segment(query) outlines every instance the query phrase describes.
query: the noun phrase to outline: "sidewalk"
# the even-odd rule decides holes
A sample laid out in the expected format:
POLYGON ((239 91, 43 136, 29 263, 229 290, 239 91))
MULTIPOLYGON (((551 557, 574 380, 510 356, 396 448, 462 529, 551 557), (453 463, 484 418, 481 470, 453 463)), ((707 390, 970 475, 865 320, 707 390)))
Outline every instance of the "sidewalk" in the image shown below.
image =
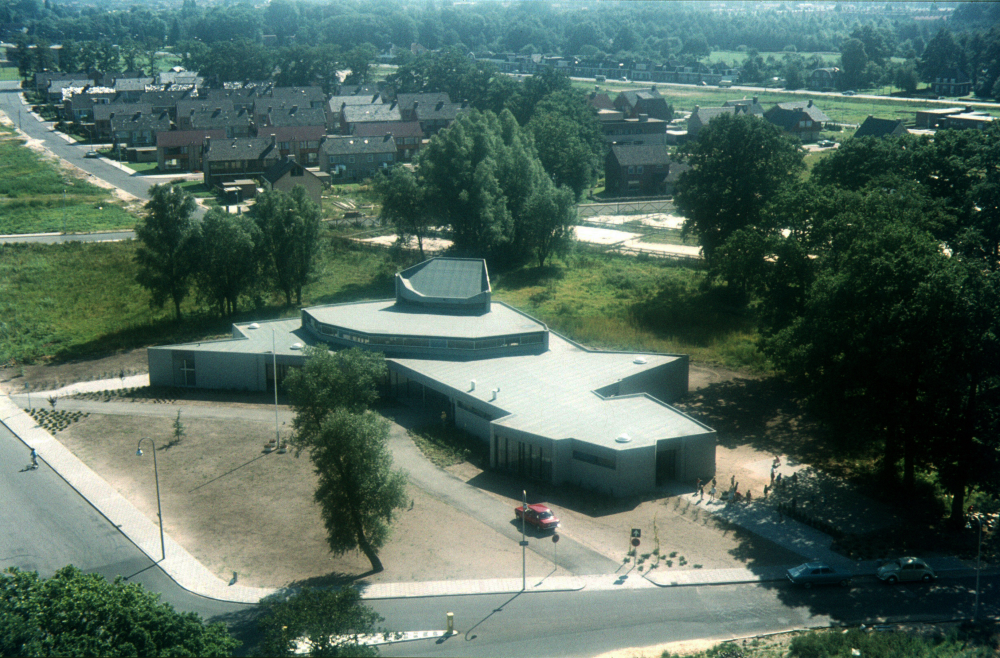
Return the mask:
MULTIPOLYGON (((230 584, 216 576, 169 536, 165 536, 166 559, 161 561, 159 526, 148 518, 47 432, 6 395, 0 398, 0 421, 28 447, 37 450, 39 457, 151 559, 157 562, 164 572, 182 587, 199 595, 219 600, 251 604, 280 590, 230 584)), ((639 572, 634 565, 615 573, 567 577, 529 576, 523 590, 521 578, 369 584, 361 587, 362 598, 387 599, 397 598, 590 590, 603 590, 753 583, 784 580, 787 566, 762 568, 710 569, 656 569, 639 572)), ((782 521, 767 504, 736 505, 727 507, 723 503, 691 499, 692 504, 803 555, 803 560, 817 558, 847 569, 860 576, 874 574, 875 562, 854 562, 830 550, 831 537, 786 518, 782 521)), ((42 400, 81 393, 148 385, 148 374, 73 384, 55 390, 35 393, 42 400)), ((937 571, 955 575, 973 572, 954 557, 929 561, 937 571)))

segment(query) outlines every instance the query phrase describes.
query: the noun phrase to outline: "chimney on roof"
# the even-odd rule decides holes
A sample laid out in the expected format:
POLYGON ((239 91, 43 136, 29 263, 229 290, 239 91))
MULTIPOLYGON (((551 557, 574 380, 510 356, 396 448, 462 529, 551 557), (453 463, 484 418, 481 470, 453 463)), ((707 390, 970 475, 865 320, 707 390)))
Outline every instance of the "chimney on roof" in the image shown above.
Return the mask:
POLYGON ((205 136, 204 141, 204 151, 206 151, 210 150, 211 146, 211 137, 209 136, 205 136))
POLYGON ((807 107, 811 107, 813 106, 813 102, 812 99, 810 99, 807 104, 807 107))
POLYGON ((695 105, 693 109, 692 114, 697 113, 699 110, 700 109, 698 105, 695 105))
POLYGON ((439 111, 443 108, 444 102, 442 101, 438 101, 435 109, 437 110, 435 111, 439 111))
POLYGON ((383 140, 384 142, 388 142, 393 136, 391 132, 385 135, 383 140))
POLYGON ((378 102, 379 102, 379 93, 375 93, 372 98, 371 103, 374 104, 378 102))
POLYGON ((276 147, 276 134, 272 132, 271 137, 271 147, 276 147))
POLYGON ((396 102, 397 101, 393 100, 390 106, 390 110, 394 110, 396 106, 396 102))
POLYGON ((340 109, 343 110, 346 106, 347 105, 346 101, 344 102, 342 102, 341 107, 340 109))
POLYGON ((298 105, 294 105, 291 107, 290 114, 294 114, 296 113, 298 109, 298 105))
POLYGON ((758 98, 759 97, 755 96, 753 98, 753 103, 754 105, 758 104, 758 98))
POLYGON ((640 113, 639 116, 639 121, 642 122, 647 122, 649 117, 649 115, 644 113, 640 113))

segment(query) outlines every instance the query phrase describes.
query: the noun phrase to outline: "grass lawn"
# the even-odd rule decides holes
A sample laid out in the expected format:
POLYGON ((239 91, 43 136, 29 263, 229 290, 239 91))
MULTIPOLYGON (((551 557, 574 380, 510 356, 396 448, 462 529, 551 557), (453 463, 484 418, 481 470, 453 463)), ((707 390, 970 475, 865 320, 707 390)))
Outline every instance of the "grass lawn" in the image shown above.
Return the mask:
POLYGON ((214 197, 215 195, 212 190, 205 185, 203 181, 197 180, 193 180, 189 181, 184 181, 176 185, 189 194, 195 197, 204 199, 214 197))
POLYGON ((28 148, 19 140, 0 141, 0 234, 63 231, 87 231, 131 227, 137 219, 125 210, 109 191, 69 174, 28 148))
POLYGON ((160 173, 158 170, 158 163, 154 162, 146 162, 142 163, 134 162, 126 162, 122 162, 123 165, 141 174, 156 174, 160 173))
POLYGON ((705 272, 662 260, 580 253, 544 268, 526 267, 493 278, 494 296, 548 323, 552 329, 586 345, 606 349, 636 350, 691 354, 697 360, 743 369, 768 370, 768 364, 754 344, 756 334, 752 320, 728 298, 725 289, 705 287, 705 272))
POLYGON ((4 67, 0 69, 0 81, 12 81, 19 80, 18 69, 15 67, 4 67))
MULTIPOLYGON (((688 353, 698 360, 740 368, 767 370, 767 364, 754 345, 753 322, 728 300, 724 290, 704 286, 704 272, 653 259, 577 254, 543 268, 526 267, 492 277, 495 297, 538 317, 553 329, 573 339, 598 348, 688 353)), ((0 329, 0 362, 67 359, 148 345, 177 342, 226 333, 233 320, 215 318, 189 297, 182 306, 187 320, 177 325, 170 308, 150 309, 148 293, 135 283, 134 243, 0 246, 0 312, 8 321, 0 329)), ((389 251, 356 247, 325 228, 314 281, 303 290, 303 306, 393 297, 395 272, 417 262, 417 254, 405 254, 395 261, 389 251)), ((255 310, 240 315, 239 321, 297 314, 278 297, 265 295, 255 310)))

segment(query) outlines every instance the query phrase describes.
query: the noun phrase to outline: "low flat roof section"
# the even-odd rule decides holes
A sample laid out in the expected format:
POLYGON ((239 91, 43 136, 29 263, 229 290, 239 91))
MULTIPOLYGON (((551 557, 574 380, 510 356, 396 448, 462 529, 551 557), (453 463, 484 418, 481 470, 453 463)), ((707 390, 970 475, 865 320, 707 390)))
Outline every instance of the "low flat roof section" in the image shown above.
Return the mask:
POLYGON ((256 354, 270 354, 272 349, 272 328, 273 330, 273 345, 278 356, 302 356, 301 348, 319 343, 302 325, 299 317, 292 318, 254 323, 242 323, 233 325, 234 332, 242 337, 237 337, 180 344, 167 345, 149 349, 166 349, 190 351, 222 352, 256 354), (251 325, 257 325, 256 329, 251 329, 251 325), (293 348, 296 344, 302 347, 293 348))
POLYGON ((611 448, 624 449, 653 444, 660 439, 712 433, 711 429, 670 406, 643 394, 605 398, 593 392, 624 379, 684 358, 679 355, 590 351, 550 332, 548 351, 541 354, 503 357, 470 361, 392 358, 386 360, 449 389, 458 400, 476 400, 496 410, 498 424, 554 439, 572 438, 611 448), (632 440, 626 444, 614 440, 626 432, 632 440), (493 389, 499 389, 494 400, 493 389))
POLYGON ((480 338, 546 331, 545 325, 501 302, 492 302, 490 311, 479 315, 459 315, 434 311, 428 308, 414 308, 397 305, 395 299, 371 302, 360 302, 307 308, 303 310, 320 322, 349 330, 378 335, 459 338, 480 338))

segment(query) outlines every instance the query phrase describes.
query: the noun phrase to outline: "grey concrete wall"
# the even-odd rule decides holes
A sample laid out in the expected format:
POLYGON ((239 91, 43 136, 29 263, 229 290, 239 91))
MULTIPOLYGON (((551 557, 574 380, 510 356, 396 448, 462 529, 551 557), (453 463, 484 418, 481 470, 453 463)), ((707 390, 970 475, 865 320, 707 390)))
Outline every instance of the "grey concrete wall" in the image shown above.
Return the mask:
MULTIPOLYGON (((664 402, 670 402, 678 400, 687 393, 688 385, 688 358, 684 356, 676 360, 623 379, 618 383, 616 395, 620 396, 638 393, 646 393, 664 402)), ((615 387, 607 387, 613 390, 615 387)))
POLYGON ((155 386, 171 387, 174 386, 174 377, 172 367, 172 358, 173 350, 166 347, 152 347, 147 349, 147 356, 149 369, 150 385, 155 386))
POLYGON ((262 355, 230 352, 214 352, 200 351, 194 353, 197 388, 203 388, 266 391, 266 377, 262 355))
POLYGON ((455 423, 457 427, 466 431, 486 441, 490 441, 491 435, 491 426, 490 421, 473 414, 465 410, 455 406, 455 423))
POLYGON ((684 442, 678 470, 678 480, 684 482, 693 481, 697 478, 704 480, 709 480, 715 475, 716 465, 716 435, 713 431, 702 435, 690 436, 678 440, 684 442))

